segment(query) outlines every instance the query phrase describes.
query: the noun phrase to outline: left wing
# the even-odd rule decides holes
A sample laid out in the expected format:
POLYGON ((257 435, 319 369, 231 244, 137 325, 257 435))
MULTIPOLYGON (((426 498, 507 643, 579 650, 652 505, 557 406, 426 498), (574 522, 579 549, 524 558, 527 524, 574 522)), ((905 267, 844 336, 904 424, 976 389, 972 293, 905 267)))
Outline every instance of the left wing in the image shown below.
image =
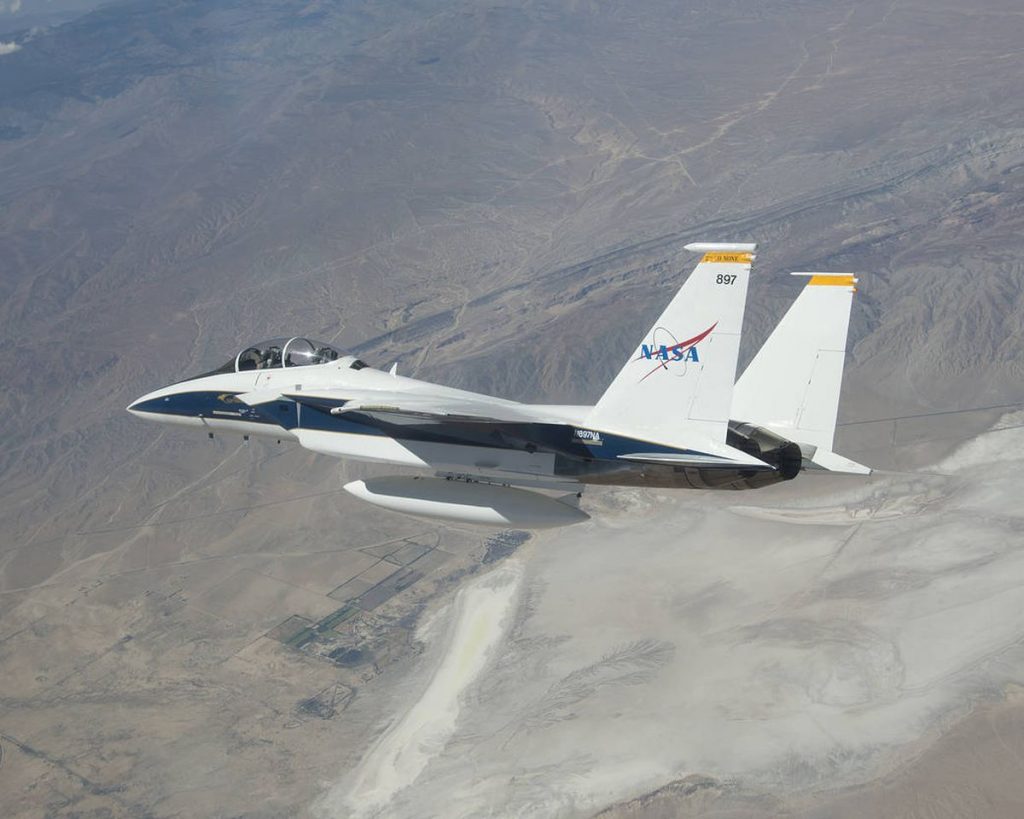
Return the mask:
POLYGON ((238 395, 239 400, 254 407, 284 398, 336 416, 354 413, 371 416, 390 423, 401 423, 405 420, 417 423, 430 422, 452 422, 485 424, 543 422, 537 415, 512 402, 477 400, 461 396, 455 397, 441 395, 342 388, 297 392, 259 391, 238 395))
POLYGON ((551 478, 556 453, 528 434, 538 422, 542 423, 546 414, 500 399, 492 401, 469 394, 421 393, 343 388, 304 391, 259 391, 238 395, 240 400, 286 427, 304 448, 321 454, 442 471, 447 476, 510 483, 513 478, 528 479, 551 478), (359 433, 359 428, 377 428, 378 434, 359 433), (338 424, 330 424, 329 418, 338 418, 338 424), (355 429, 343 420, 355 422, 355 429))

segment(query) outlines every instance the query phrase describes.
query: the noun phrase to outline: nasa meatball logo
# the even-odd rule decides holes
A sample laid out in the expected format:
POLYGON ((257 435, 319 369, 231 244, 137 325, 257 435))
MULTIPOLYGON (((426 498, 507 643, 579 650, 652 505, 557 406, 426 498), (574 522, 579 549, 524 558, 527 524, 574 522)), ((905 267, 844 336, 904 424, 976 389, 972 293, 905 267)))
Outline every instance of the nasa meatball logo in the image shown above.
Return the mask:
POLYGON ((697 345, 709 336, 718 324, 716 322, 707 329, 691 338, 679 342, 673 333, 664 327, 657 327, 653 330, 650 342, 642 344, 638 355, 635 361, 647 360, 657 364, 639 379, 641 383, 656 372, 669 370, 671 365, 675 374, 680 376, 685 375, 688 363, 700 363, 701 359, 697 345))

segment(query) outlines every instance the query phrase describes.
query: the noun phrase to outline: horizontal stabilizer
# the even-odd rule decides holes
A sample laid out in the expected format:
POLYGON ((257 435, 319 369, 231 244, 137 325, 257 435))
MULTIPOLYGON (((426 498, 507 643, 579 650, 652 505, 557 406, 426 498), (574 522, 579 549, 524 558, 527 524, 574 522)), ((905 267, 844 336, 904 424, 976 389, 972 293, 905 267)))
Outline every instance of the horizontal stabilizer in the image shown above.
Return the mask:
POLYGON ((708 455, 665 453, 631 453, 617 456, 619 459, 639 463, 660 464, 685 467, 734 469, 741 468, 747 470, 775 470, 772 466, 759 460, 751 458, 743 461, 732 460, 727 458, 708 455))
POLYGON ((818 449, 809 455, 804 454, 804 468, 810 471, 823 470, 828 472, 840 474, 863 475, 871 474, 872 470, 868 467, 851 460, 830 450, 818 449))

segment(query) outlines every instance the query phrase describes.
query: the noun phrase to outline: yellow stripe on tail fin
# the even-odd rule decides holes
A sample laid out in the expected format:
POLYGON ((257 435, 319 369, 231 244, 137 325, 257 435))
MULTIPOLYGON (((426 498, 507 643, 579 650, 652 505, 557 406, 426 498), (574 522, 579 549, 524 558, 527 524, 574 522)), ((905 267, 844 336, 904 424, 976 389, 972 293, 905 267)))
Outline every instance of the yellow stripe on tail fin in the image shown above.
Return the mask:
POLYGON ((853 274, 823 273, 793 273, 790 275, 810 276, 807 286, 844 286, 851 287, 855 293, 858 280, 853 274))

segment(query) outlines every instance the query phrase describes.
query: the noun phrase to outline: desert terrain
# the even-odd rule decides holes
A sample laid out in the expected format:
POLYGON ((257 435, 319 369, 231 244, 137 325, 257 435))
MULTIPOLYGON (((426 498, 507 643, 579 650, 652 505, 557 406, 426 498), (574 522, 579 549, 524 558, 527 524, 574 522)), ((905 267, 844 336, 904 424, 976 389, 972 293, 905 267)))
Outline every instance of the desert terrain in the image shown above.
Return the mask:
POLYGON ((1024 14, 1012 0, 901 2, 523 2, 124 2, 62 7, 60 18, 17 23, 32 0, 0 17, 0 273, 0 799, 8 816, 721 816, 1020 816, 1024 621, 1018 476, 1024 463, 1024 114, 1024 14), (859 276, 836 449, 877 469, 869 479, 799 479, 755 493, 587 492, 590 523, 553 533, 485 532, 386 514, 343 493, 344 482, 387 469, 322 458, 285 443, 193 436, 133 419, 123 408, 143 392, 220 365, 250 341, 294 333, 326 339, 379 367, 516 399, 570 403, 595 401, 690 268, 689 241, 757 241, 741 367, 798 292, 790 270, 855 271, 859 276))

